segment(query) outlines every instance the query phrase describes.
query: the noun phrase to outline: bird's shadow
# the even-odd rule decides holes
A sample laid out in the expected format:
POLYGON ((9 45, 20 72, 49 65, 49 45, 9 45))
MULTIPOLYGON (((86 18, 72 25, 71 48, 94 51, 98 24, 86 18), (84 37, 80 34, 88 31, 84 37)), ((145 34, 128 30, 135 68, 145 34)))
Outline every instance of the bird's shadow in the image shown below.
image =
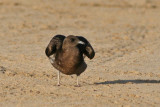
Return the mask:
POLYGON ((93 83, 98 85, 103 84, 104 86, 104 84, 108 85, 106 84, 125 84, 129 83, 136 84, 149 83, 160 83, 160 80, 145 80, 138 79, 134 80, 121 80, 107 81, 101 82, 93 83))

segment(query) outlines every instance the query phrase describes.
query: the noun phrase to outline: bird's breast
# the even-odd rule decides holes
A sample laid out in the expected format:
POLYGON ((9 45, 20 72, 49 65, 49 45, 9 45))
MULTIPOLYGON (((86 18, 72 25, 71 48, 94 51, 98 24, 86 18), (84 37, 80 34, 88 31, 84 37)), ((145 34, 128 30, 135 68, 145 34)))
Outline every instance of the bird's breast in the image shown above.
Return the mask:
POLYGON ((76 70, 80 65, 83 61, 83 54, 82 56, 78 49, 69 49, 67 50, 66 50, 63 52, 61 54, 57 59, 56 62, 59 67, 61 67, 62 70, 60 71, 63 72, 65 74, 69 74, 67 75, 73 74, 77 71, 76 70))

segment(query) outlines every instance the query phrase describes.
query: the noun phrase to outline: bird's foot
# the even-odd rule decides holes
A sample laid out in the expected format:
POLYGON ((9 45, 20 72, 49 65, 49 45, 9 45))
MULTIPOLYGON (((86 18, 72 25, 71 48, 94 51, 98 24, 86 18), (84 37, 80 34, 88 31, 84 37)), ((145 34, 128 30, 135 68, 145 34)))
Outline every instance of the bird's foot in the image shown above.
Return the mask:
POLYGON ((75 87, 81 87, 81 85, 75 85, 75 87))
POLYGON ((57 85, 58 86, 60 86, 59 82, 57 85))

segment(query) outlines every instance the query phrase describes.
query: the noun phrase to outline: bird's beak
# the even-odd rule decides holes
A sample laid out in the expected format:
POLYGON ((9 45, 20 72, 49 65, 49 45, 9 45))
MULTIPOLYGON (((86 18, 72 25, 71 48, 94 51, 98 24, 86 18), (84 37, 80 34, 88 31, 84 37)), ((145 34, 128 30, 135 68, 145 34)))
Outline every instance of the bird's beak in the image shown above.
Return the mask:
POLYGON ((82 45, 86 44, 82 41, 79 41, 78 44, 84 44, 82 45))

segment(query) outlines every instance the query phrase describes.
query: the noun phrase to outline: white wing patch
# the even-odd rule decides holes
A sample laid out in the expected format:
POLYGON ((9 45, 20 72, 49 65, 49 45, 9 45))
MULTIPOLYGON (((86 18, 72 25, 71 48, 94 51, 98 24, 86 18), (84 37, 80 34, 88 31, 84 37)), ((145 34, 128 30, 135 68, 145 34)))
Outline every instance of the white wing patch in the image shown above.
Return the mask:
POLYGON ((50 56, 49 59, 51 64, 53 64, 55 60, 54 56, 50 56))

